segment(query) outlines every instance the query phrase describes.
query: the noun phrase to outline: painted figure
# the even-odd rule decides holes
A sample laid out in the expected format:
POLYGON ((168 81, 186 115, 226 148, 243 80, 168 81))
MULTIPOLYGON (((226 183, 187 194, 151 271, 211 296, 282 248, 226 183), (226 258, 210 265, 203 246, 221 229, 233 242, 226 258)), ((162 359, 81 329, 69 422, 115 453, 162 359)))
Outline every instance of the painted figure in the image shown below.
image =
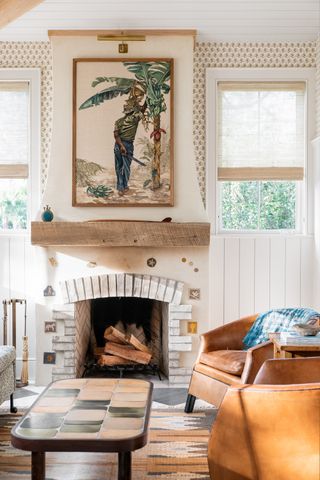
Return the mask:
POLYGON ((131 164, 134 153, 134 142, 139 122, 144 119, 144 113, 147 106, 146 101, 142 106, 140 102, 141 102, 145 94, 144 90, 139 85, 135 85, 132 90, 128 99, 125 104, 123 109, 124 115, 115 122, 114 131, 115 144, 114 148, 115 164, 115 168, 117 180, 117 186, 118 194, 122 196, 129 191, 128 183, 130 178, 131 164))

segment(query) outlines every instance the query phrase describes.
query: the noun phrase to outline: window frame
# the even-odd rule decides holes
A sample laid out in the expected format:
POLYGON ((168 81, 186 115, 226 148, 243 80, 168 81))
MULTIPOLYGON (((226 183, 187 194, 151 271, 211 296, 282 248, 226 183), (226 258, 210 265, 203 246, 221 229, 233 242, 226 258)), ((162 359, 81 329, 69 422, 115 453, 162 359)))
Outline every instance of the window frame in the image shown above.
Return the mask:
POLYGON ((245 68, 241 69, 229 68, 207 68, 206 73, 206 186, 207 211, 212 227, 212 234, 217 235, 238 235, 242 236, 247 234, 255 236, 265 235, 308 234, 313 233, 313 168, 311 142, 315 136, 315 68, 245 68), (299 200, 297 206, 298 223, 295 230, 222 230, 220 223, 220 193, 219 182, 217 178, 217 130, 216 126, 217 116, 217 110, 218 82, 225 81, 242 82, 246 81, 251 82, 264 82, 280 81, 284 82, 297 81, 305 82, 306 86, 305 115, 305 177, 298 190, 299 200))
POLYGON ((23 235, 27 236, 30 232, 31 226, 31 219, 35 219, 40 206, 40 138, 41 120, 41 70, 38 68, 0 68, 0 81, 24 81, 29 83, 29 90, 30 96, 29 105, 30 127, 29 160, 29 171, 27 179, 27 192, 28 196, 27 211, 27 227, 25 230, 21 229, 17 230, 5 229, 0 229, 0 236, 8 236, 23 235))

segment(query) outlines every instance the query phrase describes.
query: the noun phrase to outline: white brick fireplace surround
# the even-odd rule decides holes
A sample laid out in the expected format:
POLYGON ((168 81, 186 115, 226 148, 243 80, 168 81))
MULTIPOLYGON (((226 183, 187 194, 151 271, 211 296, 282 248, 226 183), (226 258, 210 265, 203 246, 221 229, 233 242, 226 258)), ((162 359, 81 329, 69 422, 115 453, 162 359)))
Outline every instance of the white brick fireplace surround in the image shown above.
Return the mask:
POLYGON ((90 300, 98 298, 119 297, 136 297, 152 299, 163 302, 163 310, 166 314, 163 320, 167 322, 168 336, 168 379, 170 383, 185 384, 189 382, 191 372, 191 368, 180 367, 180 352, 192 351, 192 337, 187 335, 180 335, 181 327, 181 322, 192 320, 192 305, 181 305, 181 301, 184 284, 176 280, 147 275, 119 273, 84 277, 61 282, 62 293, 66 305, 55 307, 52 318, 56 321, 64 323, 64 336, 53 336, 52 343, 53 351, 57 352, 57 366, 52 369, 52 380, 80 377, 82 373, 85 360, 86 349, 89 341, 91 327, 90 320, 90 300))

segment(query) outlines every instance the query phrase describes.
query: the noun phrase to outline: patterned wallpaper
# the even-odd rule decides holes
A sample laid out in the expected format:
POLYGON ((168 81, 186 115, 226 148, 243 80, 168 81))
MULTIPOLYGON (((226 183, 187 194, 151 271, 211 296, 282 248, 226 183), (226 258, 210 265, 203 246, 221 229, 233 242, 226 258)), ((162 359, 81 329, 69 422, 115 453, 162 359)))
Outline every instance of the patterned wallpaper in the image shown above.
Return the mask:
POLYGON ((316 68, 317 66, 316 73, 316 136, 320 136, 320 36, 319 36, 316 42, 316 68))
MULTIPOLYGON (((245 68, 316 67, 316 49, 320 65, 320 39, 316 42, 298 43, 197 43, 194 54, 194 84, 193 88, 194 122, 193 128, 196 165, 200 189, 203 201, 205 202, 205 183, 206 177, 205 164, 205 70, 209 67, 245 68)), ((44 189, 48 170, 52 129, 52 106, 53 94, 52 71, 52 54, 50 42, 0 42, 0 68, 18 68, 37 67, 41 69, 41 174, 42 190, 44 189)), ((320 71, 317 78, 319 94, 317 98, 319 105, 317 112, 317 132, 320 133, 320 71)))
MULTIPOLYGON (((315 67, 316 63, 316 42, 307 42, 305 43, 197 43, 194 55, 194 71, 193 94, 194 121, 193 128, 195 158, 200 190, 203 201, 205 204, 205 187, 206 183, 205 158, 205 119, 206 115, 205 104, 205 78, 206 68, 210 67, 223 68, 280 68, 315 67)), ((320 111, 318 114, 320 123, 320 111)), ((319 79, 319 90, 320 88, 320 77, 319 79)))
POLYGON ((45 186, 50 156, 50 149, 52 129, 52 109, 53 91, 52 68, 52 57, 51 46, 49 42, 0 42, 0 68, 41 68, 41 190, 43 191, 45 186))

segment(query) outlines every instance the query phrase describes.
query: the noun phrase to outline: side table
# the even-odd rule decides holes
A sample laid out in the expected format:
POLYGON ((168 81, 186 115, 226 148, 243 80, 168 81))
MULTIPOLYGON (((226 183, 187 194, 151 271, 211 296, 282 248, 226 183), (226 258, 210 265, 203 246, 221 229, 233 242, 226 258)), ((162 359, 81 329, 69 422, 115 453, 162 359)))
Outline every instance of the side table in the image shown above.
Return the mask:
POLYGON ((292 358, 295 354, 299 354, 299 352, 315 352, 314 356, 320 355, 320 336, 312 337, 299 337, 292 339, 283 340, 280 333, 270 333, 269 337, 274 346, 274 358, 292 358), (312 338, 312 340, 308 339, 312 338))

